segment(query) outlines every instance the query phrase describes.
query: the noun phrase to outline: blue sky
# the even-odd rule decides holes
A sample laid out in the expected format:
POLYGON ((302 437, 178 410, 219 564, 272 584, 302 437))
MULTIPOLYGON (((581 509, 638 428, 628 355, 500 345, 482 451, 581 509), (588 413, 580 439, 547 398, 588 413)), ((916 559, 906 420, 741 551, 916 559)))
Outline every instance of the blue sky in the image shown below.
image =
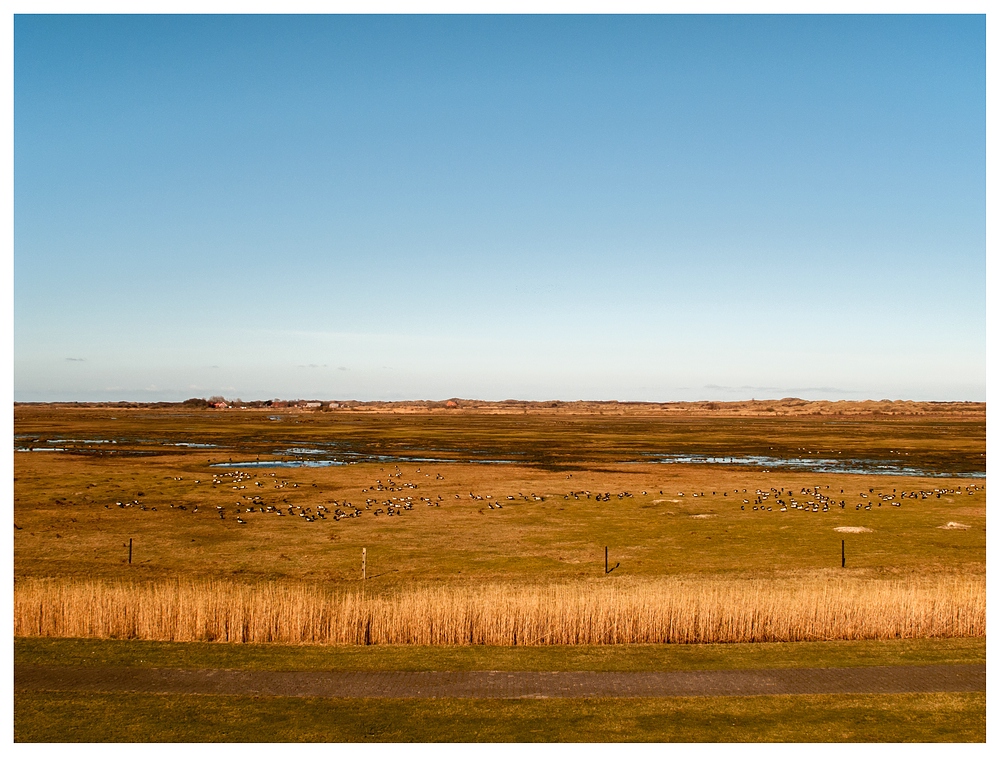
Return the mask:
POLYGON ((397 399, 462 397, 654 400, 770 398, 985 400, 986 389, 985 20, 983 16, 504 16, 217 16, 17 16, 14 29, 14 391, 16 400, 150 400, 208 396, 397 399))

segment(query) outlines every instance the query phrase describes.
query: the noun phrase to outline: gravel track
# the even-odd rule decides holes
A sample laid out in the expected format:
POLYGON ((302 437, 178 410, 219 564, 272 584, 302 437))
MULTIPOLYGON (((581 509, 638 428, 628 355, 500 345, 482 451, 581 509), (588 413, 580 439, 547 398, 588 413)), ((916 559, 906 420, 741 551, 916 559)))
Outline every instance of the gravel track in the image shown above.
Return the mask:
POLYGON ((16 665, 14 671, 15 691, 72 691, 348 698, 474 698, 478 699, 628 697, 674 697, 862 693, 970 692, 986 690, 986 665, 952 665, 649 672, 295 672, 16 665))

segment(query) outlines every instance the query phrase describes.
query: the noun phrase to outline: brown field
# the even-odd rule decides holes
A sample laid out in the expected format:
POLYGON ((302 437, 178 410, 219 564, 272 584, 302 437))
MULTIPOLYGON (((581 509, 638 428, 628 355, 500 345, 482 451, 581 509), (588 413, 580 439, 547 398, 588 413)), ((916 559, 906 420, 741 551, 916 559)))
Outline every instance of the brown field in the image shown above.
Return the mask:
POLYGON ((454 409, 427 403, 357 405, 318 413, 294 409, 212 410, 183 407, 15 405, 15 446, 59 451, 15 453, 14 509, 15 635, 369 644, 584 644, 979 636, 985 633, 985 478, 954 477, 985 470, 985 406, 972 404, 783 402, 676 405, 569 403, 459 403, 454 409), (772 462, 787 459, 859 460, 862 466, 894 466, 892 476, 788 469, 772 462), (759 464, 660 463, 663 455, 766 456, 759 464), (265 468, 245 463, 337 458, 352 464, 323 467, 265 468), (367 549, 367 580, 361 581, 361 548, 367 549), (840 567, 842 540, 848 565, 840 567))

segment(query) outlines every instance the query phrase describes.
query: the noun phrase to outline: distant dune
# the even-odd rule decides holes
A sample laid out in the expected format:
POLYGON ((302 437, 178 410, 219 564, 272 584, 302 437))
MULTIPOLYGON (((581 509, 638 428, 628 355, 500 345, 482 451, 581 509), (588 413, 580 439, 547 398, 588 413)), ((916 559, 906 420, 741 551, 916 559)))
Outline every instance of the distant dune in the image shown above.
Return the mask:
MULTIPOLYGON (((238 409, 280 410, 284 412, 334 412, 355 411, 379 413, 417 413, 428 412, 457 413, 470 412, 499 414, 538 413, 626 415, 675 415, 679 414, 725 416, 963 416, 971 418, 985 418, 986 402, 925 402, 898 400, 836 401, 823 400, 811 401, 794 398, 776 400, 676 402, 560 401, 530 401, 516 400, 490 401, 471 399, 452 398, 447 400, 376 401, 324 400, 319 408, 303 406, 308 402, 316 404, 315 400, 281 400, 238 403, 224 410, 213 409, 213 413, 238 409)), ((183 403, 158 402, 154 403, 125 402, 19 403, 14 405, 39 405, 75 407, 105 407, 164 408, 190 406, 194 400, 183 403)))

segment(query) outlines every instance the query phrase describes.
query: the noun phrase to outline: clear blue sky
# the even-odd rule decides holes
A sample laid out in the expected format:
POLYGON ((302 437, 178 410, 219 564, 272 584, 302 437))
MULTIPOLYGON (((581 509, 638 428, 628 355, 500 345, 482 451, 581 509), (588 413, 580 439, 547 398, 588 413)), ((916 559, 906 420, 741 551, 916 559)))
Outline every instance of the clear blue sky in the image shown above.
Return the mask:
POLYGON ((464 397, 653 400, 799 397, 986 400, 985 20, 984 16, 328 17, 17 16, 14 29, 14 387, 16 400, 149 400, 209 396, 392 399, 464 397))

